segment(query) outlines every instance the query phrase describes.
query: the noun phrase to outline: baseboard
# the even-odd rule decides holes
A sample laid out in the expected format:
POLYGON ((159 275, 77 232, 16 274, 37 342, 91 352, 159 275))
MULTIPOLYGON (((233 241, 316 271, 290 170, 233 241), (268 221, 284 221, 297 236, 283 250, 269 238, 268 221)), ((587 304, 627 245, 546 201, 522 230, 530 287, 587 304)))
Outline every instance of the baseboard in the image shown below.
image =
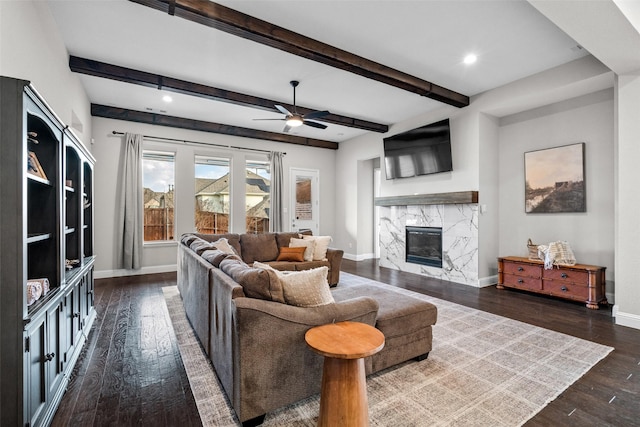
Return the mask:
POLYGON ((375 259, 376 257, 374 253, 360 254, 359 255, 353 254, 344 253, 342 258, 347 259, 353 261, 361 261, 369 259, 375 259))
POLYGON ((481 287, 486 287, 494 285, 498 283, 498 278, 497 274, 492 276, 484 277, 485 278, 480 278, 478 282, 478 287, 483 288, 481 287))
POLYGON ((150 266, 135 270, 131 269, 103 270, 94 272, 94 278, 97 279, 130 276, 150 274, 170 272, 177 271, 177 264, 172 265, 150 266))
POLYGON ((615 323, 618 325, 625 326, 640 330, 640 315, 633 314, 629 313, 623 313, 619 311, 618 305, 614 305, 612 312, 613 317, 615 317, 615 323))

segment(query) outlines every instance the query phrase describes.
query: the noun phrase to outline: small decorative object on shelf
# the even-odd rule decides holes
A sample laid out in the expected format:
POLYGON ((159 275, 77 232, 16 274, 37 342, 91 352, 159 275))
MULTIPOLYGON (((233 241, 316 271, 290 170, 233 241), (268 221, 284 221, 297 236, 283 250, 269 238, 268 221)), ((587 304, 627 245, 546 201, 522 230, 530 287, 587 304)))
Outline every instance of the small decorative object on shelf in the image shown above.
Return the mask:
POLYGON ((37 144, 40 142, 36 139, 37 137, 37 133, 32 131, 28 131, 30 132, 27 132, 27 136, 28 142, 35 144, 37 144))
POLYGON ((77 266, 80 262, 78 259, 74 259, 70 260, 71 259, 66 259, 65 262, 65 266, 67 270, 70 270, 77 266))
POLYGON ((27 282, 27 286, 26 290, 27 296, 27 305, 30 306, 43 296, 46 296, 50 289, 49 279, 45 278, 41 278, 39 279, 29 279, 27 282))
POLYGON ((69 180, 65 180, 65 185, 68 187, 73 187, 73 181, 68 179, 69 180))
POLYGON ((41 166, 35 153, 29 150, 28 155, 27 171, 31 174, 39 177, 46 180, 47 178, 46 174, 41 166))

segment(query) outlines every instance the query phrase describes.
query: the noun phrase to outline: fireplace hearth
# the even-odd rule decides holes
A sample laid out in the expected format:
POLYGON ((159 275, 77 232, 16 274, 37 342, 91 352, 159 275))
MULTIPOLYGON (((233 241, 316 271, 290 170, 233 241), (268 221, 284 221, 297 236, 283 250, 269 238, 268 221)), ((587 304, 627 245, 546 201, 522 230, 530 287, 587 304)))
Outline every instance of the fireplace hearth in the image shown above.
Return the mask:
POLYGON ((406 226, 406 258, 406 262, 411 263, 435 267, 442 268, 442 228, 438 227, 424 227, 406 226))

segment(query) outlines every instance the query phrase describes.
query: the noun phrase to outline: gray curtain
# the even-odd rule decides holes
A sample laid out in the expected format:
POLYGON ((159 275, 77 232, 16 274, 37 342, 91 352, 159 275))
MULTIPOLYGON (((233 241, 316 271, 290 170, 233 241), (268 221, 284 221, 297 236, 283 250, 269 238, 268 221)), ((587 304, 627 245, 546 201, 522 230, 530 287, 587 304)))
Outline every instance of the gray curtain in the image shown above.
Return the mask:
POLYGON ((283 172, 282 159, 285 153, 279 152, 271 152, 269 156, 270 161, 271 181, 271 200, 269 230, 271 232, 279 232, 283 231, 283 208, 282 204, 283 196, 283 172))
POLYGON ((142 135, 138 134, 124 133, 124 152, 120 188, 120 210, 119 233, 121 245, 121 267, 127 269, 137 269, 141 268, 143 236, 142 157, 142 135))

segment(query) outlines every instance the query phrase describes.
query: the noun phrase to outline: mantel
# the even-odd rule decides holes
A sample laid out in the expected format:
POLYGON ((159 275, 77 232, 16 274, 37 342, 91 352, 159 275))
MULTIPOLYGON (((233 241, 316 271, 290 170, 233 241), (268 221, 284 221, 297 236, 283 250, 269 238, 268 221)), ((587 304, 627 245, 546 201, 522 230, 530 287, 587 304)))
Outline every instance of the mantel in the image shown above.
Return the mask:
POLYGON ((447 204, 461 204, 478 203, 478 191, 462 191, 458 192, 439 193, 416 195, 400 196, 378 197, 374 198, 374 204, 377 206, 397 206, 420 205, 447 204))

